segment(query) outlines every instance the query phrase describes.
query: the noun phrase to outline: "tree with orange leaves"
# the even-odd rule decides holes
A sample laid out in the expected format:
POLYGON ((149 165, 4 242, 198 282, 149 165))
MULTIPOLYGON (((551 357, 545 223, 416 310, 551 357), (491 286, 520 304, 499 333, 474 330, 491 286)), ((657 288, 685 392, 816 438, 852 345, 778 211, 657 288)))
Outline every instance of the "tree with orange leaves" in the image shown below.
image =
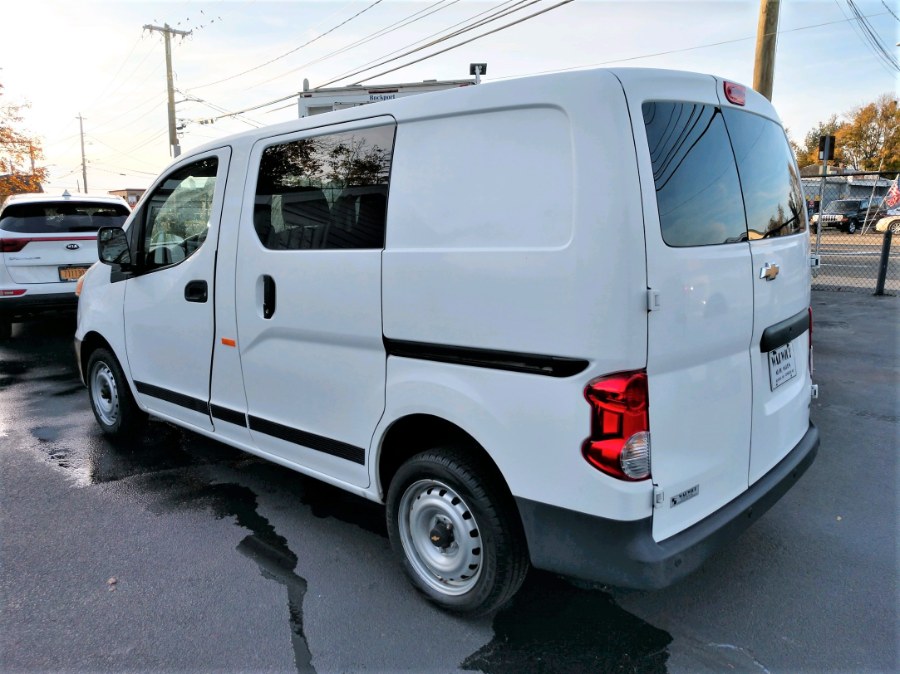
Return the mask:
MULTIPOLYGON (((21 129, 23 118, 22 111, 29 106, 0 101, 0 201, 13 194, 43 191, 40 184, 47 178, 47 169, 36 165, 39 160, 44 159, 40 143, 21 129)), ((3 85, 0 83, 0 97, 3 96, 3 85)))

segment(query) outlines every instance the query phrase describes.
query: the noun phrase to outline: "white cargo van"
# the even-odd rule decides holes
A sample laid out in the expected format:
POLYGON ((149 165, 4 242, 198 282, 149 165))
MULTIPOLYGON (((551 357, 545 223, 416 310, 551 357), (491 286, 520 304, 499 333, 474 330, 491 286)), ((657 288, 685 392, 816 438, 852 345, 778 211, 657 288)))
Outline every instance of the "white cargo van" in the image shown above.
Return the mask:
POLYGON ((126 227, 99 231, 101 261, 85 276, 79 309, 77 353, 97 421, 109 435, 132 433, 148 413, 385 504, 391 542, 415 586, 443 608, 472 614, 492 610, 513 596, 531 565, 569 576, 636 588, 661 588, 697 568, 717 547, 747 527, 784 494, 812 462, 818 447, 818 431, 809 423, 811 347, 809 247, 800 176, 776 113, 763 96, 707 74, 628 69, 574 72, 468 87, 307 118, 223 139, 180 157, 149 189, 126 227))

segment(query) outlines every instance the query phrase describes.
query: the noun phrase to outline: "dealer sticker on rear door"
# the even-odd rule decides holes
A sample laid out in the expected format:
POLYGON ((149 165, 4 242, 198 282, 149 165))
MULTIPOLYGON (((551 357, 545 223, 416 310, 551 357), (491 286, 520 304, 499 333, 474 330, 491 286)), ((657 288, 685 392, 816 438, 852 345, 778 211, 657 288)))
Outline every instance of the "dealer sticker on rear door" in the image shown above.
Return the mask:
POLYGON ((773 391, 779 387, 797 376, 797 372, 796 365, 791 343, 787 343, 769 352, 768 353, 770 384, 770 389, 773 391))

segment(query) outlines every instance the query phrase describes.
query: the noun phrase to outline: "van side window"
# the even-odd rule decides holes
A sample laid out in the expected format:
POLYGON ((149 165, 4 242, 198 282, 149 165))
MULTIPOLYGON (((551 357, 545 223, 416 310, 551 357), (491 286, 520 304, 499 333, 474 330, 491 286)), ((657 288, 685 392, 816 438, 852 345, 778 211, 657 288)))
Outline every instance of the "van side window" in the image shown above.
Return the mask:
POLYGON ((372 128, 301 139, 268 147, 263 151, 258 174, 254 210, 254 226, 261 243, 271 250, 347 249, 378 249, 384 246, 387 199, 394 138, 394 125, 372 128))
POLYGON ((181 168, 169 175, 147 200, 141 250, 144 268, 150 270, 178 263, 191 256, 206 240, 218 166, 218 158, 210 157, 181 168))
POLYGON ((806 223, 800 177, 793 155, 782 128, 772 121, 745 111, 725 109, 723 113, 733 147, 740 177, 747 217, 749 239, 755 239, 789 235, 805 231, 806 223))
POLYGON ((728 136, 721 112, 714 106, 681 102, 645 102, 642 107, 655 183, 662 237, 667 245, 675 247, 697 246, 730 243, 747 240, 747 234, 740 185, 728 136))

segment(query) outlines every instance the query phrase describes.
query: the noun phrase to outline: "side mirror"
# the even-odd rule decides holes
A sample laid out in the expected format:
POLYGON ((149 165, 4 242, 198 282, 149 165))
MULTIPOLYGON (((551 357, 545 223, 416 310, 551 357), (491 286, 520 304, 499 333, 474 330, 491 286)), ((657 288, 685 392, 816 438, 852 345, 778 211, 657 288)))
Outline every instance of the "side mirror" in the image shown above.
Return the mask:
POLYGON ((105 264, 119 266, 124 270, 132 267, 132 257, 125 231, 120 227, 103 227, 98 230, 97 237, 97 243, 99 260, 105 264))

